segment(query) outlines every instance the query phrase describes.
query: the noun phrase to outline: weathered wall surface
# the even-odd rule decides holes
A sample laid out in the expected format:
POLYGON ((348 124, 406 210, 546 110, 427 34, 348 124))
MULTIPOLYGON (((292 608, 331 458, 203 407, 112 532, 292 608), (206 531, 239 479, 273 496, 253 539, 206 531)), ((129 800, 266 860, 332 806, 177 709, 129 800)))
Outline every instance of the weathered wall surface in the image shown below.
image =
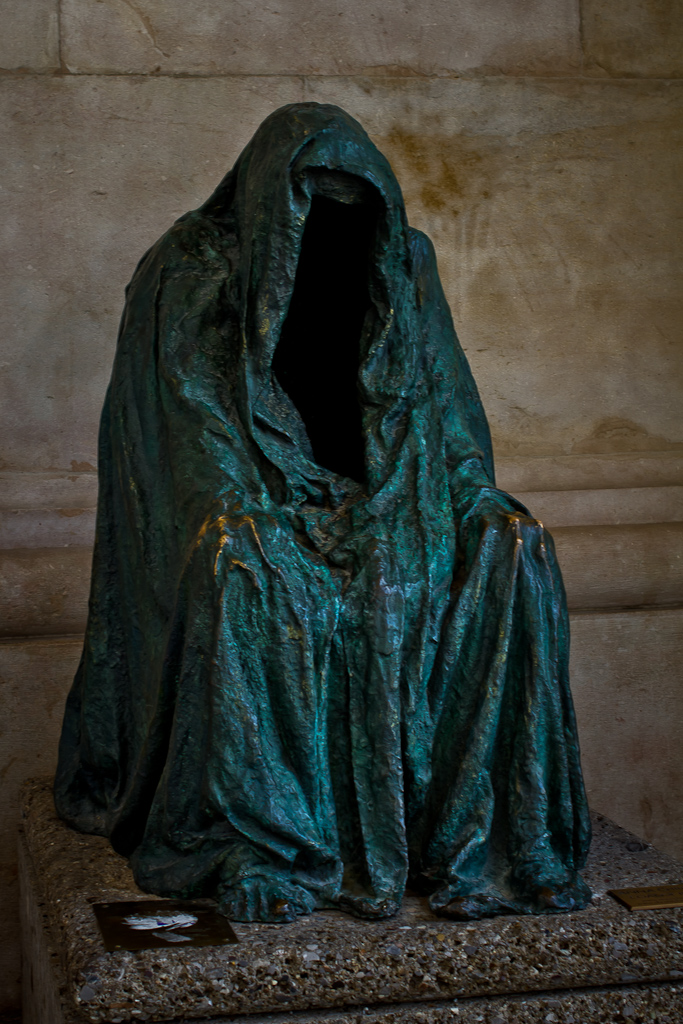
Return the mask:
POLYGON ((683 7, 671 0, 397 0, 342 0, 332 3, 281 0, 266 7, 227 0, 0 0, 0 124, 0 247, 5 295, 0 314, 0 762, 3 831, 0 843, 0 1008, 18 1000, 14 839, 17 786, 24 776, 47 771, 54 762, 63 701, 80 652, 94 521, 97 422, 112 358, 125 285, 142 253, 176 217, 205 199, 266 115, 277 106, 300 98, 338 103, 358 117, 394 166, 405 193, 409 219, 433 237, 446 292, 490 417, 501 485, 519 495, 554 531, 573 613, 573 680, 587 782, 592 805, 674 854, 683 855, 682 681, 683 581, 682 253, 683 7))

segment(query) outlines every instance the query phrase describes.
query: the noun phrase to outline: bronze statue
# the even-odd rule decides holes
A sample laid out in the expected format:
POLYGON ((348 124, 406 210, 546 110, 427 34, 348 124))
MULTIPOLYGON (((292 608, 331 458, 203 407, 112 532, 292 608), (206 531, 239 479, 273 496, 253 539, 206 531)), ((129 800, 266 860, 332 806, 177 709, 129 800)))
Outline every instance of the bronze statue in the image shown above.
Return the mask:
POLYGON ((408 226, 401 193, 390 166, 355 120, 334 106, 303 103, 284 107, 269 116, 207 203, 178 221, 141 260, 129 288, 100 435, 98 520, 86 645, 65 713, 55 794, 59 815, 79 830, 105 835, 130 860, 141 888, 168 897, 213 896, 233 920, 284 921, 322 906, 373 918, 395 913, 407 886, 426 895, 437 913, 458 918, 581 908, 591 897, 579 874, 591 839, 567 669, 569 636, 565 596, 551 537, 519 502, 496 488, 488 426, 471 372, 455 335, 429 238, 408 226))

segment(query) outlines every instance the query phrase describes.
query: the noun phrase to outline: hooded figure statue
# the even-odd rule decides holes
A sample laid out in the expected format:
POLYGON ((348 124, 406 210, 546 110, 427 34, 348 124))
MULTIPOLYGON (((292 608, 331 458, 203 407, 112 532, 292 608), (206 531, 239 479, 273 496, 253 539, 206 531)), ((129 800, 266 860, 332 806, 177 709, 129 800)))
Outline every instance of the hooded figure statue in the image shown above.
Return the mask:
POLYGON ((139 886, 160 896, 213 897, 233 920, 284 921, 317 908, 338 908, 366 918, 395 914, 407 887, 428 897, 435 912, 456 918, 580 909, 591 897, 580 874, 591 838, 568 677, 568 622, 564 592, 551 537, 520 503, 495 487, 489 430, 473 378, 454 331, 429 238, 407 225, 402 195, 391 168, 356 121, 335 106, 299 102, 270 115, 208 201, 179 220, 143 257, 129 286, 99 440, 99 501, 88 624, 82 659, 66 707, 55 788, 57 813, 78 830, 109 837, 116 850, 129 857, 139 886))

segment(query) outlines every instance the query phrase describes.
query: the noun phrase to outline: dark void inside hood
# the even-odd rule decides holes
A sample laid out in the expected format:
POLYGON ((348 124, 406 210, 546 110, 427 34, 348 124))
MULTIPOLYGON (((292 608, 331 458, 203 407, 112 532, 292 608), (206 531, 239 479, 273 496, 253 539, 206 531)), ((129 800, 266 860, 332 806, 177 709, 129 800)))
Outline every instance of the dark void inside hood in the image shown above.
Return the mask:
POLYGON ((305 226, 292 296, 273 359, 273 372, 301 414, 317 464, 363 483, 365 476, 365 457, 358 375, 361 358, 361 339, 373 311, 369 289, 370 266, 377 221, 379 196, 361 179, 341 172, 312 176, 312 200, 305 226))
POLYGON ((241 379, 234 398, 244 424, 269 466, 255 456, 273 494, 283 484, 269 468, 275 465, 286 480, 285 489, 318 480, 327 489, 331 473, 377 488, 396 444, 396 411, 415 386, 415 364, 421 350, 417 342, 414 278, 409 233, 401 191, 389 164, 356 121, 337 107, 304 102, 282 108, 265 120, 232 169, 198 212, 237 239, 238 253, 234 276, 241 340, 237 372, 241 379), (294 441, 295 451, 274 438, 284 436, 294 441), (302 443, 303 425, 310 443, 302 443))

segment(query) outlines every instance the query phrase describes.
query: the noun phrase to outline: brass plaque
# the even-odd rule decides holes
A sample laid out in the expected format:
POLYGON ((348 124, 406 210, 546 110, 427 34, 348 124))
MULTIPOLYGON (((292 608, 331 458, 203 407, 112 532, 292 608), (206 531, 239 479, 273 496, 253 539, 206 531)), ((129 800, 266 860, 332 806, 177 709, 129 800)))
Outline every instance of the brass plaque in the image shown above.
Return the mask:
POLYGON ((106 950, 110 951, 220 945, 239 942, 228 920, 213 907, 184 900, 158 900, 149 900, 100 903, 93 907, 106 950))
POLYGON ((629 910, 646 909, 669 909, 683 907, 683 884, 669 884, 655 886, 637 887, 609 890, 607 893, 626 906, 629 910))

